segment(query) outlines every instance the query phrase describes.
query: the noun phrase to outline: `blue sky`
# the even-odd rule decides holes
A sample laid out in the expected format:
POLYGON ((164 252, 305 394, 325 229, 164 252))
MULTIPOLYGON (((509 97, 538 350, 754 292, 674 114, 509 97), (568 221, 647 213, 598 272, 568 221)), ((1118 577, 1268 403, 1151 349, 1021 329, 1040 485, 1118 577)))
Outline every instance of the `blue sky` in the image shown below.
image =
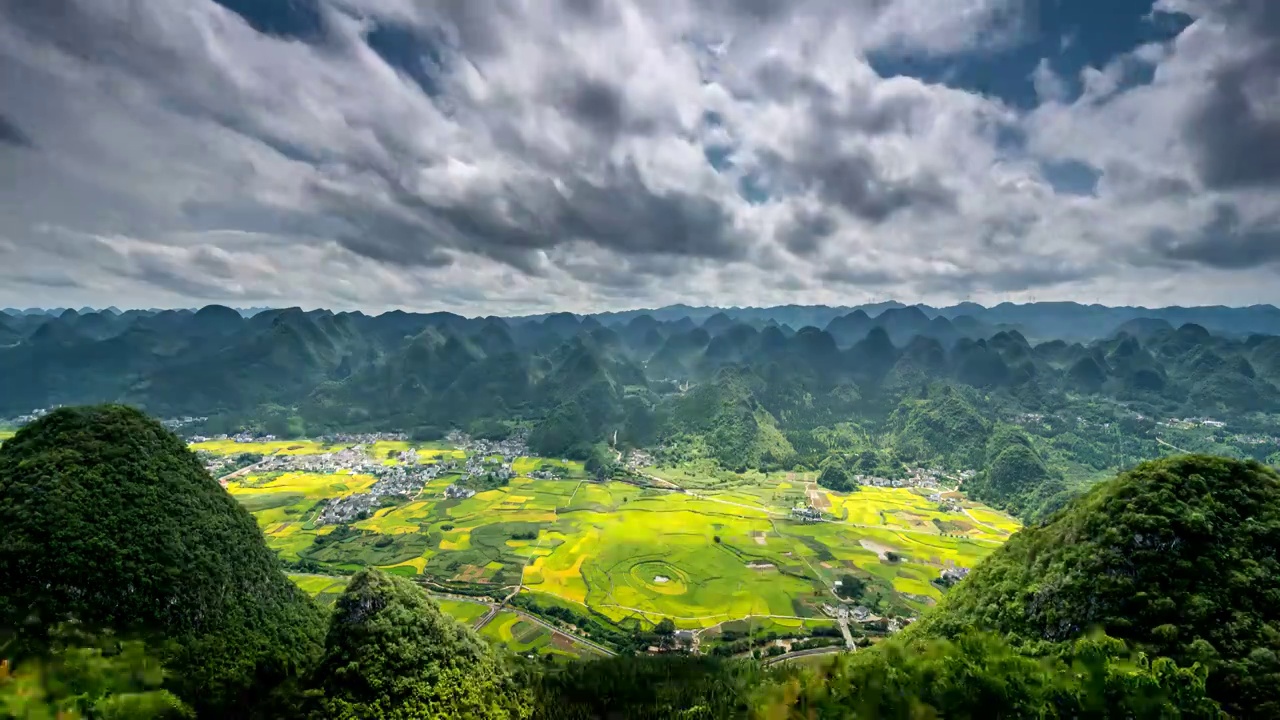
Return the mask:
POLYGON ((1280 302, 1280 4, 1266 0, 491 0, 196 0, 181 3, 15 0, 0 7, 0 159, 14 180, 0 184, 0 305, 187 306, 206 302, 363 308, 447 309, 470 314, 609 309, 667 304, 853 303, 888 298, 937 304, 1061 299, 1151 304, 1280 302))

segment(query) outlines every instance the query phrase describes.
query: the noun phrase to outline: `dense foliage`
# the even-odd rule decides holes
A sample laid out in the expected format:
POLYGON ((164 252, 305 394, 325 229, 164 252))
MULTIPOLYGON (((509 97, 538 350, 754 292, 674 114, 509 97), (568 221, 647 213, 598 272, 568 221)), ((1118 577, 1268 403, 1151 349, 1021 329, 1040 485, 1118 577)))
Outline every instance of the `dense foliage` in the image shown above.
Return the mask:
POLYGON ((211 478, 181 440, 136 410, 118 406, 58 410, 21 430, 0 448, 0 524, 4 537, 0 561, 0 631, 12 638, 18 658, 41 655, 52 641, 46 630, 66 620, 159 641, 155 649, 172 674, 166 686, 199 710, 235 716, 247 698, 256 698, 290 676, 318 650, 323 628, 322 615, 309 598, 283 576, 252 517, 211 478))
POLYGON ((1210 670, 1208 690, 1229 712, 1251 717, 1280 717, 1280 475, 1256 463, 1201 456, 1186 456, 1146 463, 1097 488, 1041 526, 1024 529, 971 573, 912 633, 954 636, 976 627, 1010 634, 1031 649, 1075 639, 1097 627, 1153 656, 1167 656, 1182 664, 1201 663, 1210 670))
POLYGON ((14 666, 0 659, 0 716, 36 720, 77 720, 84 718, 95 720, 180 720, 195 717, 190 708, 161 687, 165 673, 159 662, 147 653, 142 642, 90 637, 72 626, 61 626, 51 630, 52 641, 44 654, 22 660, 14 666))
POLYGON ((747 717, 752 711, 751 694, 771 679, 757 663, 675 655, 663 657, 628 656, 578 663, 552 665, 531 669, 529 674, 537 696, 536 720, 594 720, 598 718, 625 718, 629 720, 666 720, 674 717, 692 720, 724 720, 747 717))
POLYGON ((503 720, 529 717, 528 701, 515 685, 508 669, 487 645, 472 632, 441 613, 438 607, 411 582, 376 570, 365 570, 355 576, 336 604, 327 635, 324 656, 308 683, 317 697, 313 698, 315 720, 356 720, 367 717, 400 720, 423 718, 470 718, 476 720, 503 720))
POLYGON ((965 634, 952 641, 933 639, 889 640, 872 651, 843 656, 811 672, 800 672, 766 690, 762 715, 771 718, 819 718, 835 720, 913 720, 917 718, 1034 718, 1126 717, 1143 718, 1219 718, 1222 711, 1206 696, 1204 668, 1180 668, 1167 658, 1150 661, 1143 655, 1131 655, 1122 642, 1104 637, 1081 639, 1056 658, 1035 658, 1019 653, 1006 642, 991 635, 965 634))

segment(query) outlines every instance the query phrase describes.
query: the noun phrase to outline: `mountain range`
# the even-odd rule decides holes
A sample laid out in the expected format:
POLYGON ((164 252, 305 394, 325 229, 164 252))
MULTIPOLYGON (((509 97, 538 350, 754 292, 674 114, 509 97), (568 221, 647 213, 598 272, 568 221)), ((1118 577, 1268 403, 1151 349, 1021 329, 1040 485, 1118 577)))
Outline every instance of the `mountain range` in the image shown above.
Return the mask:
MULTIPOLYGON (((757 326, 772 324, 798 329, 807 326, 825 328, 839 318, 859 312, 874 318, 889 310, 918 309, 927 319, 944 318, 962 325, 975 321, 993 326, 1009 325, 1033 339, 1091 340, 1111 334, 1120 326, 1134 320, 1163 321, 1174 326, 1190 323, 1201 325, 1215 333, 1242 336, 1250 334, 1280 334, 1280 310, 1268 303, 1241 307, 1216 306, 1147 308, 1139 306, 1108 306, 1070 302, 1003 303, 990 307, 968 302, 943 307, 887 301, 853 306, 791 305, 764 307, 727 307, 671 305, 658 308, 579 314, 578 319, 591 318, 606 326, 625 324, 636 318, 647 315, 661 322, 675 322, 687 317, 694 325, 701 325, 714 316, 722 315, 731 320, 757 326)), ((0 312, 13 317, 35 316, 42 318, 61 316, 68 308, 7 308, 0 312)), ((503 318, 514 324, 543 321, 559 312, 503 318)), ((77 314, 107 313, 118 316, 128 314, 113 306, 97 310, 88 306, 75 310, 77 314)), ((248 317, 273 309, 265 307, 235 308, 241 316, 248 317)), ((127 312, 157 314, 167 311, 153 308, 127 312)))
MULTIPOLYGON (((162 418, 199 417, 188 430, 210 434, 247 430, 287 436, 370 430, 407 432, 421 439, 434 439, 455 428, 493 437, 523 426, 539 454, 609 462, 605 441, 628 447, 684 448, 729 470, 823 468, 834 482, 849 474, 891 475, 916 464, 980 472, 971 489, 974 495, 1030 519, 1052 510, 1080 489, 1070 479, 1108 472, 1159 453, 1156 422, 1173 417, 1218 417, 1243 430, 1271 431, 1258 414, 1280 409, 1280 336, 1260 332, 1274 308, 1165 310, 1166 317, 1128 318, 1093 340, 1031 339, 1030 329, 1120 319, 1127 309, 1041 306, 1035 316, 1009 305, 947 317, 916 306, 839 313, 819 328, 726 310, 667 320, 650 313, 598 317, 560 313, 534 318, 467 318, 449 313, 371 315, 291 308, 260 311, 249 317, 223 305, 186 310, 0 315, 0 419, 58 405, 122 401, 162 418), (1028 416, 1058 418, 1030 435, 1023 427, 1028 416), (1218 319, 1218 331, 1177 318, 1218 319)), ((1238 453, 1265 460, 1266 446, 1248 446, 1238 453)))

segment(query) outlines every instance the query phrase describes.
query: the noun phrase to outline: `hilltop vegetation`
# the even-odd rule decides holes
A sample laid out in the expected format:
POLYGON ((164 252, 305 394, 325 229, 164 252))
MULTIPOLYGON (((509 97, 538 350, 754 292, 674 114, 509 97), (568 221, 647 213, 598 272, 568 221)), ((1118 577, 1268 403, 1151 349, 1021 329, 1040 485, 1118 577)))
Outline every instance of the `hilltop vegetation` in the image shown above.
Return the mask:
POLYGON ((0 448, 0 522, 4 539, 0 562, 0 624, 8 641, 21 648, 42 648, 53 642, 47 632, 70 619, 88 631, 111 630, 154 642, 160 658, 172 673, 172 689, 202 712, 232 714, 243 699, 286 679, 320 648, 323 616, 306 595, 281 575, 277 559, 266 547, 252 517, 214 482, 182 441, 136 410, 119 406, 58 410, 21 430, 0 448))
POLYGON ((1202 456, 1187 456, 1143 464, 1094 490, 1043 525, 1025 529, 973 571, 912 633, 956 636, 975 628, 1005 633, 1032 648, 1070 641, 1097 627, 1151 655, 1169 657, 1182 664, 1199 663, 1209 671, 1208 690, 1229 711, 1243 716, 1270 717, 1280 714, 1280 512, 1280 475, 1263 465, 1202 456))
POLYGON ((315 695, 315 717, 328 719, 357 718, 418 718, 438 713, 448 707, 452 716, 491 720, 528 717, 527 700, 513 682, 511 674, 494 652, 469 630, 440 613, 439 608, 409 581, 368 569, 356 575, 337 602, 330 621, 323 657, 307 683, 315 695))

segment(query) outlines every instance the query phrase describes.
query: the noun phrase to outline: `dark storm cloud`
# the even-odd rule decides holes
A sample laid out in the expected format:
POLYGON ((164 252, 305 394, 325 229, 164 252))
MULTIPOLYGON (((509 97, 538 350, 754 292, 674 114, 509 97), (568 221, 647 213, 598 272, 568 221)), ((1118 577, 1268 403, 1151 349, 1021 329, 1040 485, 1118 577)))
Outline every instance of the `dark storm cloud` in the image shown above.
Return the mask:
POLYGON ((1186 122, 1184 130, 1195 154, 1199 175, 1206 186, 1216 189, 1280 186, 1280 94, 1275 81, 1280 75, 1280 3, 1273 0, 1222 0, 1208 16, 1225 24, 1229 33, 1239 41, 1229 60, 1213 70, 1207 91, 1199 100, 1186 122))
POLYGON ((0 143, 7 144, 22 148, 33 148, 34 145, 29 136, 12 120, 0 112, 0 143))
POLYGON ((525 188, 509 188, 501 195, 483 195, 470 198, 470 202, 437 209, 456 231, 477 243, 472 249, 509 262, 511 251, 550 249, 567 240, 585 240, 602 248, 629 255, 655 254, 726 259, 739 258, 743 253, 742 239, 734 231, 730 214, 717 200, 676 191, 651 189, 634 166, 611 167, 600 181, 573 177, 563 182, 563 192, 547 183, 525 188), (511 202, 512 197, 525 202, 511 202))
POLYGON ((1188 237, 1182 237, 1170 230, 1156 231, 1149 242, 1159 257, 1169 260, 1194 263, 1227 270, 1252 268, 1280 262, 1280 213, 1259 222, 1246 223, 1235 205, 1221 203, 1216 206, 1213 217, 1199 230, 1188 237))
POLYGON ((819 272, 817 277, 822 281, 857 286, 882 286, 898 282, 902 279, 900 275, 879 267, 869 266, 859 266, 850 261, 833 265, 819 272))

